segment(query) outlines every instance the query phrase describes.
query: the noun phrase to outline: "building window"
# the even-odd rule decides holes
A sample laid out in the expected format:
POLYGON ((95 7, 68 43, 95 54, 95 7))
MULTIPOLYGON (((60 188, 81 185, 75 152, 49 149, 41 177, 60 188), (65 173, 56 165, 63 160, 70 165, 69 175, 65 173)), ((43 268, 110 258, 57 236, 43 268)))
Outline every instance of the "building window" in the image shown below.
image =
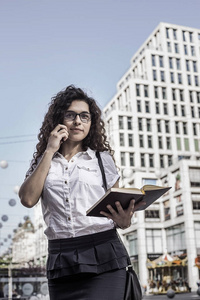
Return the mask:
POLYGON ((170 72, 170 75, 171 83, 174 83, 174 73, 172 72, 170 72))
POLYGON ((171 219, 170 207, 170 203, 168 199, 167 201, 166 201, 162 204, 164 204, 164 213, 165 221, 171 219))
POLYGON ((185 250, 186 248, 186 242, 185 233, 184 224, 179 224, 172 227, 166 228, 167 246, 167 248, 169 252, 173 252, 181 250, 185 250))
POLYGON ((124 129, 124 127, 123 116, 119 116, 119 129, 124 129))
POLYGON ((193 103, 193 92, 191 91, 189 91, 189 94, 190 102, 193 103))
POLYGON ((195 118, 195 115, 194 108, 195 107, 191 106, 191 114, 192 118, 195 118))
POLYGON ((187 77, 188 85, 191 85, 191 77, 188 73, 187 77))
POLYGON ((177 30, 175 29, 173 29, 173 36, 174 40, 177 40, 177 30))
POLYGON ((141 112, 141 101, 139 100, 137 100, 137 111, 140 112, 141 112))
POLYGON ((184 91, 183 90, 179 90, 180 101, 184 101, 184 91))
POLYGON ((125 156, 125 152, 121 152, 120 154, 121 158, 121 166, 125 166, 126 165, 125 156))
POLYGON ((194 76, 195 86, 199 86, 199 83, 198 76, 194 76))
POLYGON ((172 99, 175 100, 176 100, 176 90, 174 89, 172 89, 172 99))
POLYGON ((177 70, 181 70, 180 59, 177 58, 176 61, 176 66, 177 70))
POLYGON ((132 147, 133 145, 133 134, 128 134, 128 139, 129 147, 132 147))
POLYGON ((168 52, 171 52, 171 43, 169 42, 167 42, 167 48, 168 52))
POLYGON ((143 148, 144 147, 143 136, 144 135, 139 135, 139 142, 140 148, 143 148))
POLYGON ((200 119, 200 107, 198 107, 198 115, 200 119))
POLYGON ((190 151, 189 146, 189 139, 188 138, 184 138, 184 141, 185 151, 190 151))
POLYGON ((185 106, 183 105, 181 105, 181 115, 184 116, 185 116, 185 106))
POLYGON ((141 166, 141 167, 145 167, 145 155, 146 154, 142 153, 140 154, 141 166))
POLYGON ((129 153, 129 160, 130 166, 134 166, 134 153, 129 153))
POLYGON ((152 55, 152 66, 156 66, 156 64, 155 55, 152 55))
POLYGON ((159 102, 156 102, 155 105, 156 110, 156 114, 159 114, 160 112, 159 106, 159 102))
POLYGON ((120 133, 119 135, 120 141, 120 146, 125 146, 124 139, 124 133, 120 133))
POLYGON ((166 38, 169 39, 169 28, 166 28, 166 38))
POLYGON ((162 87, 162 99, 167 99, 166 88, 164 87, 162 87))
POLYGON ((175 43, 174 46, 175 53, 179 53, 179 48, 177 43, 175 43))
POLYGON ((130 254, 131 256, 138 255, 138 251, 137 236, 137 231, 133 231, 135 232, 131 232, 131 235, 128 235, 129 247, 130 254))
POLYGON ((180 73, 176 74, 178 75, 178 84, 182 84, 182 74, 180 73))
POLYGON ((160 155, 160 167, 163 168, 164 168, 164 155, 160 155))
POLYGON ((178 137, 176 138, 177 150, 181 150, 181 139, 178 137))
POLYGON ((163 56, 159 56, 159 61, 160 67, 164 67, 163 58, 163 56))
POLYGON ((149 97, 148 94, 148 86, 146 85, 144 85, 144 97, 149 97))
POLYGON ((189 60, 186 60, 186 71, 190 71, 190 67, 189 60))
POLYGON ((160 71, 160 75, 162 83, 163 82, 165 82, 165 75, 164 71, 160 71))
POLYGON ((162 137, 163 136, 158 136, 158 141, 159 149, 162 149, 163 148, 162 137))
POLYGON ((179 131, 179 122, 177 121, 176 120, 175 125, 176 134, 177 134, 181 133, 179 131))
POLYGON ((151 119, 146 119, 147 129, 147 131, 151 131, 151 119))
POLYGON ((177 110, 177 105, 175 104, 173 105, 174 111, 174 116, 177 116, 178 115, 177 110))
POLYGON ((168 108, 167 103, 163 103, 163 110, 165 115, 168 115, 168 108))
POLYGON ((186 31, 182 31, 183 42, 184 41, 186 41, 185 32, 186 31))
POLYGON ((183 134, 186 135, 187 135, 187 123, 185 122, 183 122, 183 134))
POLYGON ((193 61, 193 70, 194 72, 198 72, 197 67, 197 62, 195 61, 193 61))
POLYGON ((168 155, 168 166, 171 166, 172 164, 172 155, 168 155))
POLYGON ((173 69, 173 61, 172 57, 169 57, 169 68, 172 69, 173 69))
POLYGON ((168 120, 165 120, 165 131, 166 133, 170 133, 169 122, 168 120))
POLYGON ((159 219, 160 218, 159 214, 159 210, 147 209, 145 211, 145 219, 148 218, 152 218, 150 219, 154 218, 159 219))
POLYGON ((187 55, 188 55, 188 52, 187 45, 184 45, 184 54, 187 55))
POLYGON ((166 141, 167 149, 170 150, 171 150, 171 141, 170 137, 166 137, 166 141))
POLYGON ((156 81, 157 81, 157 75, 156 70, 153 70, 153 80, 156 81))
POLYGON ((193 33, 191 32, 189 32, 189 36, 191 44, 193 41, 193 33))
POLYGON ((149 167, 154 167, 154 158, 153 154, 149 154, 149 167))
POLYGON ((199 152, 199 143, 198 139, 194 139, 194 144, 196 153, 197 152, 199 152))
POLYGON ((159 98, 158 93, 158 87, 156 86, 154 86, 154 96, 156 99, 159 98))
POLYGON ((152 136, 148 136, 147 139, 148 137, 148 148, 152 148, 153 147, 152 144, 152 136))
POLYGON ((161 132, 161 121, 159 120, 157 120, 157 131, 160 132, 161 132))
POLYGON ((197 102, 198 103, 200 103, 200 92, 196 92, 197 102))
POLYGON ((195 56, 195 47, 193 46, 191 46, 191 56, 195 56))
POLYGON ((150 113, 150 108, 149 101, 145 101, 145 109, 146 113, 150 113))
POLYGON ((142 131, 143 129, 142 122, 142 118, 138 118, 138 125, 139 131, 142 131))
POLYGON ((196 123, 193 123, 193 135, 197 135, 196 123))
POLYGON ((132 130, 132 117, 127 117, 127 126, 128 130, 132 130))
POLYGON ((140 85, 138 84, 136 84, 136 96, 140 96, 140 85))

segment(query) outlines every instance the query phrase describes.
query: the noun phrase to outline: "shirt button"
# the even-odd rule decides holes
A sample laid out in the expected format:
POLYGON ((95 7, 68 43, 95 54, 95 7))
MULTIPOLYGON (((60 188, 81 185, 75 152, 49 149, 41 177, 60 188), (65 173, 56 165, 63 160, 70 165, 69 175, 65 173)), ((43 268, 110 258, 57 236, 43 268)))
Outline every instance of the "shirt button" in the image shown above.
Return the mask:
POLYGON ((67 197, 66 202, 69 202, 69 199, 67 197))
POLYGON ((72 158, 71 162, 73 163, 74 161, 72 158))
POLYGON ((71 219, 72 218, 68 217, 68 221, 71 221, 71 219))
POLYGON ((66 167, 65 170, 68 170, 68 167, 66 167))
POLYGON ((67 184, 67 181, 65 181, 65 184, 67 184))

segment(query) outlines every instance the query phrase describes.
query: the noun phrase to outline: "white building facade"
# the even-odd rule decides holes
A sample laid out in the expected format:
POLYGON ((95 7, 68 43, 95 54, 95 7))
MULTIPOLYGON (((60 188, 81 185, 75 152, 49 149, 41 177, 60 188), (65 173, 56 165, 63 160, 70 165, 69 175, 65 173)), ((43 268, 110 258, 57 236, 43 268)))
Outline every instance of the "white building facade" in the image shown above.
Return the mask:
MULTIPOLYGON (((193 289, 197 289, 196 282, 199 278, 199 273, 194 261, 200 252, 198 239, 200 240, 199 226, 200 214, 200 184, 196 181, 195 186, 191 186, 190 169, 194 170, 195 177, 200 181, 200 29, 197 29, 165 23, 160 23, 133 57, 131 61, 131 66, 118 83, 116 95, 109 102, 104 109, 104 117, 107 127, 108 137, 115 152, 116 161, 121 170, 121 185, 140 187, 144 184, 166 184, 172 187, 170 192, 144 212, 137 213, 130 228, 124 232, 128 248, 136 269, 139 273, 142 284, 146 285, 151 276, 146 265, 147 258, 152 258, 160 255, 166 250, 173 255, 186 255, 188 260, 188 269, 173 271, 185 274, 174 274, 175 277, 187 277, 189 284, 193 289), (175 173, 180 170, 179 175, 182 179, 182 187, 176 192, 170 183, 175 173), (173 236, 180 231, 181 240, 172 243, 173 236), (171 212, 170 217, 165 215, 169 208, 171 212)), ((160 275, 154 274, 159 281, 160 275)))

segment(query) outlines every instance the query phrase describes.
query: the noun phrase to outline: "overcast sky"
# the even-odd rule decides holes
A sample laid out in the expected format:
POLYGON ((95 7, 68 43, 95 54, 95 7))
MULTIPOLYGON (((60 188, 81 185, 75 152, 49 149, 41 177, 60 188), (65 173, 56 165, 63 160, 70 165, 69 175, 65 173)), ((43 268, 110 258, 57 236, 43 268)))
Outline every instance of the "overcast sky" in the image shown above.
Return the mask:
MULTIPOLYGON (((33 210, 23 208, 20 204, 18 197, 13 191, 14 186, 21 184, 35 148, 37 134, 52 96, 69 84, 74 84, 87 90, 97 101, 102 109, 116 92, 116 83, 129 67, 131 58, 137 50, 160 22, 164 22, 192 27, 200 29, 200 20, 199 16, 200 6, 199 0, 72 0, 0 0, 0 96, 1 106, 0 129, 0 161, 6 160, 10 163, 7 169, 0 168, 0 222, 3 226, 1 230, 1 241, 10 235, 27 214, 32 216, 33 210), (17 203, 16 207, 10 207, 8 201, 12 198, 16 199, 17 203), (1 220, 3 215, 7 215, 10 219, 6 222, 1 220)), ((8 242, 3 241, 4 245, 3 250, 8 246, 8 242)))

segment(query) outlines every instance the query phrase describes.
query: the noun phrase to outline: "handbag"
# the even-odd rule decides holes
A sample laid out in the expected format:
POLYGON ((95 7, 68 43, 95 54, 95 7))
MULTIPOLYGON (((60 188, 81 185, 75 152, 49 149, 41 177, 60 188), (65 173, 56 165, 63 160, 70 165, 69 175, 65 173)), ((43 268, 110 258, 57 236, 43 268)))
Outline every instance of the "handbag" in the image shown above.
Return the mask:
MULTIPOLYGON (((124 300, 141 300, 142 298, 142 292, 140 284, 137 276, 133 268, 127 251, 128 262, 129 264, 126 269, 126 284, 125 289, 124 300)), ((99 151, 96 151, 96 154, 98 161, 99 166, 101 171, 103 182, 103 186, 106 192, 107 190, 107 185, 105 173, 101 157, 99 151)), ((120 237, 119 238, 121 241, 120 237)))

